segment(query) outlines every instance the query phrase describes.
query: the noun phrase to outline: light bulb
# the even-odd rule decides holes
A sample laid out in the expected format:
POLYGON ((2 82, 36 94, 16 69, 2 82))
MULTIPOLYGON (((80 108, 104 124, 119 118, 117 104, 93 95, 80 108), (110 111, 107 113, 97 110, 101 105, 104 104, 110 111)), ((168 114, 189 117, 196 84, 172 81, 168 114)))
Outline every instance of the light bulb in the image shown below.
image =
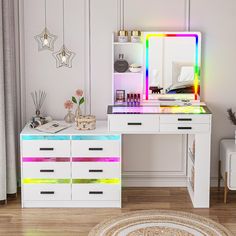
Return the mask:
POLYGON ((61 58, 63 63, 66 63, 66 54, 64 50, 63 50, 61 54, 61 58))
POLYGON ((49 45, 48 36, 45 32, 44 37, 43 44, 44 46, 48 46, 49 45))

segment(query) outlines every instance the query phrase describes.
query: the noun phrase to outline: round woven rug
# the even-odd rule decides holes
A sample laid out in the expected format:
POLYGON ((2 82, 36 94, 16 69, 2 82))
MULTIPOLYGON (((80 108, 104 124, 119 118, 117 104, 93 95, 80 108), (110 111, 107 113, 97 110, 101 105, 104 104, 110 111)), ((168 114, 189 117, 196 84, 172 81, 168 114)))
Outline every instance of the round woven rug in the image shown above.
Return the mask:
POLYGON ((164 210, 157 211, 156 209, 152 211, 139 211, 123 214, 117 217, 112 218, 101 223, 96 226, 90 231, 89 236, 234 236, 231 232, 223 226, 207 218, 199 216, 194 214, 183 212, 164 210))

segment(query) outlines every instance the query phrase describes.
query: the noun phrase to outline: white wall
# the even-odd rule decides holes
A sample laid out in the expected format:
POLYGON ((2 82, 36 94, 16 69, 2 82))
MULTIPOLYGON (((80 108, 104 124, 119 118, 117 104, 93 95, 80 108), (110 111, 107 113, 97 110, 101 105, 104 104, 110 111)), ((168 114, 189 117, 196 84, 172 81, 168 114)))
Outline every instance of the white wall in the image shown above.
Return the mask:
MULTIPOLYGON (((24 79, 25 95, 25 116, 28 121, 34 110, 30 96, 30 92, 37 89, 44 89, 48 94, 43 110, 56 118, 63 118, 65 114, 63 106, 64 100, 68 99, 78 87, 85 89, 88 102, 88 108, 100 119, 106 118, 107 105, 111 103, 111 33, 118 30, 123 23, 126 29, 157 30, 186 30, 188 0, 65 0, 66 8, 66 45, 76 53, 72 69, 64 68, 57 69, 53 58, 49 52, 38 52, 36 43, 33 37, 43 29, 44 0, 22 0, 24 21, 22 26, 24 39, 23 48, 25 60, 25 75, 24 79)), ((235 41, 236 35, 236 14, 236 0, 225 1, 219 0, 190 0, 190 29, 203 32, 203 46, 202 61, 203 66, 201 91, 205 100, 213 113, 212 160, 212 176, 216 177, 217 167, 219 140, 225 137, 233 137, 234 128, 227 119, 226 110, 228 106, 236 109, 235 94, 235 78, 236 45, 235 41)), ((125 162, 124 169, 127 176, 153 177, 153 173, 160 177, 161 168, 169 171, 165 164, 173 160, 180 160, 168 168, 177 173, 180 168, 182 149, 182 136, 169 136, 169 143, 162 137, 155 135, 147 146, 145 144, 145 136, 135 137, 129 136, 125 137, 126 143, 123 151, 125 162), (145 163, 143 153, 148 153, 149 163, 158 163, 156 169, 149 168, 145 163), (135 145, 144 147, 142 152, 130 148, 135 145), (179 151, 171 151, 170 146, 179 151), (167 149, 171 152, 164 154, 167 149)), ((62 15, 61 0, 48 0, 48 27, 51 32, 59 36, 55 46, 56 50, 60 49, 62 36, 62 15)))

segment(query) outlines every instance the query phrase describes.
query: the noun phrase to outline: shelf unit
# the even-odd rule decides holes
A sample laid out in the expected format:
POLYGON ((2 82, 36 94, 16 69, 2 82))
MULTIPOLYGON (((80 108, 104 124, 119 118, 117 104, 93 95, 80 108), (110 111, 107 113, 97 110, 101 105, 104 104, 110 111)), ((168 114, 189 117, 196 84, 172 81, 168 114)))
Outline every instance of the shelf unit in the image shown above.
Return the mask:
POLYGON ((116 90, 124 90, 125 92, 125 103, 127 98, 127 93, 139 93, 140 95, 141 100, 143 96, 144 86, 144 71, 138 72, 130 72, 129 70, 125 71, 127 72, 121 73, 114 71, 114 65, 115 61, 119 59, 119 54, 124 54, 124 58, 129 64, 136 64, 141 65, 143 70, 144 60, 144 47, 143 43, 139 43, 127 42, 123 43, 115 41, 117 40, 116 34, 115 36, 115 32, 112 37, 112 104, 116 104, 116 90))

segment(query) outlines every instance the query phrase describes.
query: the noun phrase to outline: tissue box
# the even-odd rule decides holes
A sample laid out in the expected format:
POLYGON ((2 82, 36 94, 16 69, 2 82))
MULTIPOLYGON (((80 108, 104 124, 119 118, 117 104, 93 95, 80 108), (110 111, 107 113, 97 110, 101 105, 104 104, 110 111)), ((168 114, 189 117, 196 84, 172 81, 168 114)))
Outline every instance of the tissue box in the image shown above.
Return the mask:
POLYGON ((96 117, 92 115, 88 115, 86 116, 80 116, 76 117, 76 128, 79 130, 91 130, 96 129, 96 117))

